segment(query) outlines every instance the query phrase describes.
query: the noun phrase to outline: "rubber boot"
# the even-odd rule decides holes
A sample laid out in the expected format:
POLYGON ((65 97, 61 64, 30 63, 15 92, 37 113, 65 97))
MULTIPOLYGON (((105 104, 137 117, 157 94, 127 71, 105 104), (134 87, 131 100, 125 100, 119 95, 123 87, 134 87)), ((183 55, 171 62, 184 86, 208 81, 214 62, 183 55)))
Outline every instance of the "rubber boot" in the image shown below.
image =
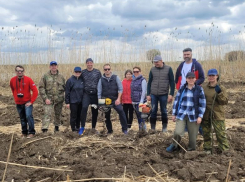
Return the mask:
POLYGON ((168 118, 162 118, 162 131, 163 133, 167 132, 168 118))
POLYGON ((154 130, 156 129, 156 122, 157 118, 150 118, 151 129, 154 130))

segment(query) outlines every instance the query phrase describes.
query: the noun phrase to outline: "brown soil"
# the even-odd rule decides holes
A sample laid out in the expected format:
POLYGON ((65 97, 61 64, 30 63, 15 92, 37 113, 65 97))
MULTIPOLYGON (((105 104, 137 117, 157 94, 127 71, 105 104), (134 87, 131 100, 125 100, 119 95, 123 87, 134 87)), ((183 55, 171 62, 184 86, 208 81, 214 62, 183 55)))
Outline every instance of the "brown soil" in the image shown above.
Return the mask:
MULTIPOLYGON (((66 181, 69 174, 69 179, 73 180, 99 178, 124 178, 124 174, 127 181, 131 180, 140 181, 162 181, 161 177, 166 181, 196 181, 217 180, 224 181, 226 177, 229 161, 232 161, 230 172, 229 174, 230 180, 237 181, 245 178, 245 126, 244 105, 245 97, 243 91, 229 92, 230 102, 226 109, 226 114, 227 118, 240 118, 239 122, 233 119, 227 120, 227 134, 232 149, 221 154, 216 144, 213 155, 208 155, 202 151, 202 147, 203 141, 201 135, 197 138, 198 150, 186 153, 182 150, 172 153, 166 153, 166 148, 171 143, 174 125, 170 120, 169 127, 169 131, 166 135, 159 131, 155 133, 138 133, 137 121, 134 121, 132 129, 127 136, 122 135, 119 122, 113 122, 114 134, 108 136, 103 133, 104 129, 104 124, 101 116, 96 127, 102 134, 93 134, 90 129, 86 129, 84 136, 79 137, 77 133, 71 132, 69 126, 69 111, 64 109, 62 113, 62 119, 64 123, 60 132, 53 134, 52 130, 45 134, 41 133, 40 126, 43 112, 42 107, 42 102, 40 98, 36 101, 33 114, 36 121, 36 125, 37 135, 32 139, 24 139, 20 138, 20 127, 18 115, 12 97, 7 88, 2 88, 0 96, 0 134, 1 138, 0 145, 1 150, 0 161, 7 161, 7 157, 11 140, 12 132, 15 132, 9 162, 25 165, 74 170, 72 172, 66 171, 56 171, 49 169, 38 169, 9 165, 7 171, 5 180, 8 181, 37 181, 47 179, 44 181, 66 181), (34 141, 41 138, 42 140, 34 141), (153 169, 158 173, 156 174, 153 169)), ((185 134, 181 143, 182 147, 186 147, 188 142, 188 138, 185 134)), ((6 165, 0 162, 0 173, 3 174, 6 165)), ((160 122, 158 122, 157 129, 161 129, 160 122)), ((91 128, 90 122, 86 126, 86 128, 91 128)), ((49 128, 53 128, 52 124, 49 128)), ((117 117, 115 114, 115 121, 117 117)), ((149 129, 149 122, 147 126, 149 129)))

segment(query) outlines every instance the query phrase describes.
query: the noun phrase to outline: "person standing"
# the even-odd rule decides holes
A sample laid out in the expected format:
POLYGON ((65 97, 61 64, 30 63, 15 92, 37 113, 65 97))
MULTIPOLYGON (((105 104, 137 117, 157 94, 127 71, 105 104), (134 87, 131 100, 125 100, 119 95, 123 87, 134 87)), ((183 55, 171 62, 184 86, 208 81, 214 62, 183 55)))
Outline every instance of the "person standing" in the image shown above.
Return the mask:
POLYGON ((141 113, 139 110, 139 105, 144 104, 146 100, 147 84, 146 79, 142 76, 141 72, 141 68, 136 66, 136 67, 133 68, 134 77, 132 82, 131 85, 131 93, 132 103, 134 106, 136 113, 138 121, 139 126, 139 130, 146 130, 146 124, 141 122, 144 122, 142 118, 141 117, 141 113))
POLYGON ((74 74, 67 80, 66 84, 65 95, 65 100, 66 106, 69 110, 70 108, 70 124, 72 131, 74 131, 78 132, 80 128, 81 122, 80 118, 82 107, 83 92, 84 86, 83 81, 81 75, 82 70, 81 67, 75 67, 74 70, 74 74))
POLYGON ((38 92, 37 88, 35 84, 31 78, 24 75, 25 71, 23 66, 19 65, 18 64, 15 68, 16 77, 11 78, 10 83, 10 85, 12 92, 16 105, 17 110, 20 118, 22 131, 22 137, 25 137, 30 138, 34 137, 35 133, 34 121, 32 113, 33 109, 33 104, 38 96, 38 92), (32 90, 32 95, 31 93, 32 90))
MULTIPOLYGON (((186 76, 186 79, 187 83, 183 85, 176 95, 173 107, 172 116, 173 122, 176 122, 175 132, 174 133, 174 137, 173 137, 179 144, 181 140, 181 138, 182 137, 185 131, 185 130, 186 125, 188 129, 189 139, 188 151, 196 150, 196 140, 198 132, 199 127, 202 121, 203 116, 206 108, 206 101, 203 89, 202 87, 196 84, 195 85, 196 80, 195 75, 193 72, 188 72, 186 76)), ((166 150, 168 152, 172 152, 178 148, 178 144, 174 141, 166 150)))
POLYGON ((149 75, 149 78, 147 88, 147 100, 152 102, 151 103, 152 107, 152 112, 150 118, 151 128, 154 132, 156 125, 157 116, 158 104, 158 100, 160 103, 161 112, 162 126, 162 132, 167 132, 168 119, 167 114, 167 102, 172 102, 175 88, 174 77, 173 72, 171 67, 166 65, 162 60, 162 56, 158 55, 154 57, 153 61, 155 66, 151 68, 149 75), (169 87, 170 89, 170 94, 169 91, 169 87))
MULTIPOLYGON (((86 60, 86 64, 87 68, 83 70, 82 69, 82 74, 81 76, 84 82, 84 92, 82 104, 81 121, 81 127, 79 133, 81 136, 85 131, 85 124, 87 117, 87 111, 90 104, 92 105, 93 104, 98 105, 97 91, 97 87, 99 80, 101 77, 101 72, 97 69, 93 68, 94 64, 93 59, 89 58, 86 60)), ((97 119, 98 115, 98 109, 91 107, 92 117, 92 132, 96 133, 97 132, 95 128, 96 128, 97 119)))
POLYGON ((65 80, 58 70, 58 65, 56 61, 51 61, 50 64, 49 68, 50 70, 42 76, 42 77, 39 83, 39 89, 40 95, 43 100, 44 104, 44 115, 42 123, 42 131, 47 133, 49 126, 51 120, 52 112, 54 110, 55 115, 54 122, 55 127, 54 130, 55 132, 59 131, 59 127, 62 123, 60 118, 64 100, 65 86, 65 80))
MULTIPOLYGON (((113 74, 112 73, 110 64, 106 64, 103 66, 104 72, 104 73, 102 77, 100 79, 98 83, 98 99, 104 98, 108 98, 111 99, 112 103, 112 107, 116 110, 119 115, 120 121, 122 128, 122 132, 125 134, 127 134, 127 121, 126 116, 123 110, 123 108, 121 102, 121 96, 123 91, 123 87, 121 82, 118 76, 113 74)), ((111 108, 109 111, 105 113, 106 122, 106 126, 109 134, 113 133, 112 125, 110 117, 111 112, 111 108)))
POLYGON ((206 106, 206 110, 204 114, 202 125, 203 131, 204 143, 203 147, 204 149, 207 153, 211 153, 211 127, 213 126, 216 136, 219 148, 223 151, 228 150, 229 148, 229 143, 226 136, 225 117, 225 113, 224 106, 228 104, 228 96, 226 90, 224 86, 218 84, 219 77, 218 72, 216 69, 212 69, 208 70, 208 82, 204 87, 203 86, 207 104, 206 106), (211 112, 212 114, 212 119, 211 116, 211 112), (212 107, 213 104, 213 109, 212 107))
POLYGON ((127 121, 128 128, 130 129, 132 124, 133 118, 133 113, 134 109, 132 104, 131 93, 131 85, 133 72, 130 70, 126 70, 124 75, 125 77, 122 82, 123 88, 122 97, 122 101, 123 109, 125 113, 127 121))
POLYGON ((176 71, 175 81, 177 90, 179 90, 186 82, 186 76, 188 72, 194 72, 196 77, 196 83, 197 85, 201 85, 204 82, 205 78, 203 69, 201 65, 196 59, 192 59, 192 50, 191 48, 187 48, 183 50, 183 54, 184 60, 178 67, 176 71))

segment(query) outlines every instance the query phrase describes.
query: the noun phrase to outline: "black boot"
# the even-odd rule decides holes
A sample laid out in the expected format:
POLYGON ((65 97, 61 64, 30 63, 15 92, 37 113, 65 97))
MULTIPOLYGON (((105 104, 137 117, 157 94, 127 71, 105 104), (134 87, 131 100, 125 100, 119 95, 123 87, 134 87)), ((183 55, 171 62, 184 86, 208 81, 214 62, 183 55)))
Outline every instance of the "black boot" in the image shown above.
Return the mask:
POLYGON ((58 132, 59 130, 59 126, 55 126, 54 131, 54 132, 58 132))
POLYGON ((47 133, 48 129, 42 129, 43 134, 44 133, 47 133))
POLYGON ((150 118, 151 129, 154 130, 156 129, 156 122, 157 118, 150 118))
POLYGON ((162 131, 163 133, 167 132, 168 118, 162 118, 162 131))

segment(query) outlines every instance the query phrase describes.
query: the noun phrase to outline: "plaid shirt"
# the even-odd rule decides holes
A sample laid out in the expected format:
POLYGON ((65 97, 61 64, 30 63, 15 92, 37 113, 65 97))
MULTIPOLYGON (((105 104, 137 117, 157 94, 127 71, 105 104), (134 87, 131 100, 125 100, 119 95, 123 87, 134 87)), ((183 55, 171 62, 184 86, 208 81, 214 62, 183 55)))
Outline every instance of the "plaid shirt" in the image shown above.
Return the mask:
MULTIPOLYGON (((186 87, 181 94, 179 90, 175 98, 174 104, 173 107, 172 115, 176 116, 176 118, 180 120, 184 120, 184 117, 187 115, 189 119, 190 122, 196 122, 197 120, 197 118, 195 118, 195 109, 194 104, 193 91, 195 87, 195 86, 190 90, 186 85, 186 87), (178 102, 180 102, 178 108, 176 108, 178 102)), ((203 89, 201 86, 201 91, 199 97, 198 96, 199 102, 199 104, 198 117, 204 118, 203 117, 206 107, 206 101, 203 89)))

